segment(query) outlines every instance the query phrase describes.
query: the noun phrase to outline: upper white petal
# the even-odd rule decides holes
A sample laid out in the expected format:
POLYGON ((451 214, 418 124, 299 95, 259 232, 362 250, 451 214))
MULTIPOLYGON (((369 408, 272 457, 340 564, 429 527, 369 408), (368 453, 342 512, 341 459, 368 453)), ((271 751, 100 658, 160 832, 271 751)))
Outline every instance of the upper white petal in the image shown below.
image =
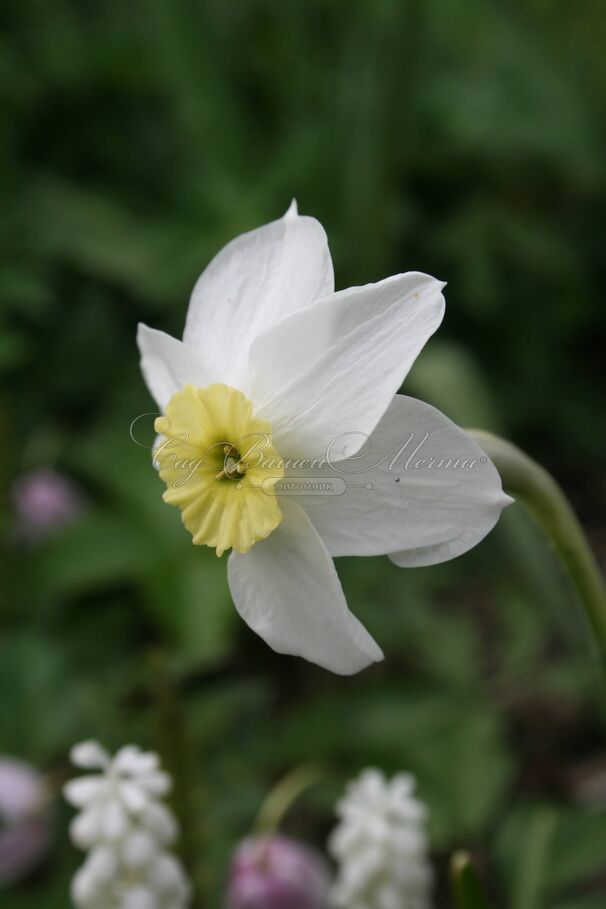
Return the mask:
POLYGON ((203 388, 211 383, 210 374, 196 353, 182 342, 163 332, 151 328, 141 323, 138 325, 137 340, 141 356, 141 369, 149 391, 162 411, 172 396, 185 385, 190 383, 203 388))
POLYGON ((119 749, 114 758, 112 764, 112 769, 122 774, 139 775, 156 771, 160 765, 159 756, 153 752, 145 752, 135 745, 126 745, 119 749))
POLYGON ((96 741, 92 740, 87 740, 72 747, 70 754, 70 760, 75 766, 87 769, 105 768, 109 762, 110 756, 106 749, 96 741))
POLYGON ((270 537, 258 543, 246 554, 231 553, 228 563, 228 580, 236 608, 250 627, 255 631, 277 652, 300 656, 338 674, 351 674, 382 658, 382 652, 355 616, 349 611, 334 565, 302 507, 282 499, 283 521, 270 537))
POLYGON ((334 465, 335 471, 323 468, 322 476, 343 478, 346 490, 337 496, 301 497, 301 501, 332 555, 370 555, 398 552, 392 559, 401 565, 430 564, 447 560, 475 546, 495 525, 503 508, 512 500, 503 493, 499 474, 472 438, 437 410, 429 405, 406 396, 396 395, 386 413, 364 447, 355 458, 334 465))
POLYGON ((211 375, 211 382, 223 382, 245 391, 248 355, 252 341, 257 335, 282 318, 333 292, 334 282, 332 263, 324 230, 318 221, 310 217, 299 216, 294 202, 284 217, 234 239, 218 253, 198 279, 191 297, 183 339, 186 344, 196 350, 211 375))
POLYGON ((338 460, 353 454, 362 443, 362 434, 369 435, 374 429, 426 341, 440 324, 444 311, 443 284, 430 276, 413 272, 389 278, 379 283, 347 289, 285 319, 256 339, 250 351, 250 389, 256 412, 272 421, 274 442, 283 457, 302 455, 322 456, 330 445, 333 459, 338 460))

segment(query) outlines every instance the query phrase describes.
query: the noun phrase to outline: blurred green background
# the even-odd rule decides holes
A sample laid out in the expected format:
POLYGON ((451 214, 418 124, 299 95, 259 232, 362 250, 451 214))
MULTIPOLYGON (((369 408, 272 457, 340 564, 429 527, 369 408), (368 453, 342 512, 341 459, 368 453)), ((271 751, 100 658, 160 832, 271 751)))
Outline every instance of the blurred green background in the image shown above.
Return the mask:
MULTIPOLYGON (((603 564, 606 545, 604 446, 605 236, 606 22, 602 0, 447 0, 275 0, 131 0, 5 0, 0 9, 0 372, 0 480, 3 492, 0 669, 0 751, 33 762, 59 783, 69 772, 66 754, 73 742, 95 736, 114 748, 130 740, 159 750, 177 780, 174 803, 183 824, 182 852, 205 905, 219 907, 229 851, 249 827, 268 787, 294 764, 310 760, 327 764, 329 780, 309 793, 287 817, 286 831, 322 846, 343 781, 367 764, 414 771, 431 812, 430 831, 438 870, 437 903, 446 907, 444 860, 456 845, 472 849, 497 905, 520 909, 596 909, 605 905, 606 757, 603 704, 578 607, 546 544, 518 507, 510 508, 491 537, 453 564, 399 571, 385 559, 338 560, 349 604, 386 651, 386 663, 349 680, 271 652, 238 618, 228 596, 224 561, 192 545, 175 509, 166 507, 147 452, 128 438, 131 419, 154 408, 140 377, 134 330, 139 319, 180 337, 190 290, 209 258, 232 236, 282 215, 292 196, 327 227, 339 288, 415 268, 447 280, 447 318, 406 381, 405 390, 438 406, 457 422, 503 432, 544 463, 568 490, 603 564), (78 521, 38 542, 27 542, 15 523, 13 483, 31 469, 57 467, 77 484, 86 505, 78 521)), ((0 895, 6 909, 64 909, 68 882, 80 858, 67 842, 68 809, 58 806, 56 845, 36 876, 0 895)))

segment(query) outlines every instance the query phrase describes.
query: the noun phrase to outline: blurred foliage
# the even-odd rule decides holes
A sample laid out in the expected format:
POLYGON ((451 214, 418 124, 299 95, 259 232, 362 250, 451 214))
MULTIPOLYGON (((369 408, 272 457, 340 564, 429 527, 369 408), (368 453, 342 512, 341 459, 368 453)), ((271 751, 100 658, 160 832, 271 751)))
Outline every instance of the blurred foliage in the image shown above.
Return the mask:
MULTIPOLYGON (((282 214, 293 195, 328 228, 339 288, 412 268, 448 278, 448 318, 413 370, 405 389, 438 405, 456 421, 506 432, 554 472, 569 490, 603 555, 606 543, 603 356, 606 320, 601 297, 604 271, 606 83, 605 22, 601 0, 527 0, 475 3, 465 0, 279 0, 132 0, 5 0, 0 9, 0 374, 0 481, 6 504, 2 517, 2 637, 0 641, 0 750, 37 763, 59 781, 69 772, 65 756, 72 742, 94 735, 113 748, 129 740, 158 748, 176 777, 175 805, 183 822, 183 854, 208 905, 218 906, 230 848, 247 830, 270 783, 299 761, 322 760, 331 778, 304 798, 287 819, 288 831, 322 845, 342 782, 365 764, 414 771, 431 812, 431 833, 440 874, 437 900, 445 906, 446 855, 463 845, 477 858, 496 904, 519 909, 595 909, 604 902, 606 818, 604 715, 584 628, 551 554, 523 515, 511 508, 489 540, 453 564, 402 572, 383 559, 341 560, 339 568, 350 604, 386 650, 386 663, 349 680, 272 653, 235 615, 226 585, 224 560, 192 547, 175 511, 163 505, 145 445, 152 445, 151 417, 137 424, 137 446, 128 435, 132 419, 153 410, 139 374, 134 336, 139 319, 180 336, 190 288, 207 260, 232 236, 282 214), (28 546, 15 533, 9 495, 15 475, 51 463, 72 476, 87 496, 83 517, 42 545, 28 546)), ((65 907, 68 876, 79 860, 66 841, 67 811, 58 812, 56 848, 39 876, 1 896, 6 909, 65 907)))

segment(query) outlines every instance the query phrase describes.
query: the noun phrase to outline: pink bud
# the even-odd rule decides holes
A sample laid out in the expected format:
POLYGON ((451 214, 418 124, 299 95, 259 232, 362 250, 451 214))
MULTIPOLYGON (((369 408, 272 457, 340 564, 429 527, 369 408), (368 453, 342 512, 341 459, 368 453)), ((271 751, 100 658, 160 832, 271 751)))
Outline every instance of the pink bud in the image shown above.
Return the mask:
POLYGON ((25 764, 9 758, 0 757, 0 887, 23 878, 38 864, 48 851, 51 826, 49 806, 49 795, 42 777, 32 768, 25 764))
POLYGON ((324 909, 327 904, 330 876, 328 867, 321 855, 306 846, 280 835, 250 837, 241 843, 233 857, 227 894, 227 909, 324 909))
POLYGON ((67 477, 52 469, 42 468, 22 475, 13 486, 13 499, 20 531, 30 539, 39 539, 44 537, 73 520, 82 511, 82 500, 76 488, 67 477))

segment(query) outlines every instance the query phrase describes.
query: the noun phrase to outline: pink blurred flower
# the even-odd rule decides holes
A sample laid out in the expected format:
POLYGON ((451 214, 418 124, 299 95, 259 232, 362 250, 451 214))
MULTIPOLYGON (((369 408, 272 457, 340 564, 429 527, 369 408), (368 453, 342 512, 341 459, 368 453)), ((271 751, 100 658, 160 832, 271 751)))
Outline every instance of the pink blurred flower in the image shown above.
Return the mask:
POLYGON ((0 757, 0 887, 14 882, 24 877, 37 866, 47 853, 50 841, 51 823, 49 804, 49 794, 42 778, 34 769, 19 761, 6 757, 0 757))
POLYGON ((227 909, 322 909, 326 908, 330 879, 329 870, 321 855, 306 846, 280 835, 254 837, 244 840, 235 852, 232 862, 227 894, 227 909))
POLYGON ((82 499, 74 484, 64 475, 50 468, 41 468, 22 475, 15 483, 13 489, 13 499, 20 531, 30 539, 39 539, 47 536, 55 530, 65 525, 78 516, 82 509, 82 499))

